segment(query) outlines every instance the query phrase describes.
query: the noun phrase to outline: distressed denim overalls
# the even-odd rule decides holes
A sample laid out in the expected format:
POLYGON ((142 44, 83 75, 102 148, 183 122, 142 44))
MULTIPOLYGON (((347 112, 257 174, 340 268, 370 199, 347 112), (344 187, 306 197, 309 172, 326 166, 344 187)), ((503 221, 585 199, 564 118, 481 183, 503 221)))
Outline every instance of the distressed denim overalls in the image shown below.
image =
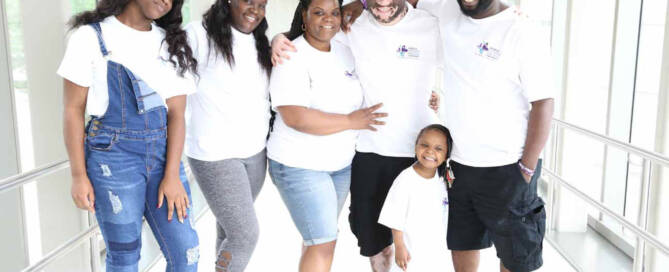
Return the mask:
MULTIPOLYGON (((107 271, 138 271, 141 246, 142 217, 146 219, 166 259, 167 271, 197 271, 197 264, 199 256, 197 235, 192 226, 191 209, 188 209, 188 217, 183 224, 176 220, 176 211, 172 221, 167 220, 167 203, 157 210, 158 189, 163 178, 166 161, 167 133, 167 110, 162 98, 129 70, 121 64, 107 60, 107 77, 109 104, 106 113, 102 116, 93 116, 86 128, 85 150, 87 173, 94 189, 96 199, 95 206, 96 216, 107 248, 106 261, 107 271)), ((107 59, 109 54, 104 42, 100 25, 96 23, 91 25, 96 30, 102 55, 107 59)), ((180 165, 180 178, 190 199, 190 190, 183 166, 180 165)))

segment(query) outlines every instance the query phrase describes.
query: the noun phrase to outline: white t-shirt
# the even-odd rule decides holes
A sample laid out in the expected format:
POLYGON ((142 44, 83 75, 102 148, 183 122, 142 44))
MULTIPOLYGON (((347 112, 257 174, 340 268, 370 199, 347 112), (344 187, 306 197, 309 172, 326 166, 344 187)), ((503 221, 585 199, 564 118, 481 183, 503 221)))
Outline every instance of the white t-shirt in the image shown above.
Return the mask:
MULTIPOLYGON (((378 222, 392 229, 403 231, 404 242, 411 257, 408 267, 408 271, 453 271, 451 260, 446 241, 448 216, 448 196, 445 182, 436 173, 433 178, 427 179, 419 175, 412 166, 403 171, 395 180, 387 196, 380 214, 378 222)), ((403 271, 397 265, 393 264, 391 271, 403 271)))
MULTIPOLYGON (((270 91, 273 109, 282 106, 294 105, 336 114, 348 114, 360 108, 362 104, 363 97, 361 87, 356 73, 352 54, 347 47, 335 41, 331 42, 331 52, 322 52, 312 47, 302 36, 293 41, 298 52, 290 55, 290 60, 286 61, 281 65, 274 67, 270 83, 270 91)), ((268 157, 288 166, 321 171, 334 171, 342 169, 350 164, 355 152, 355 145, 358 133, 354 130, 348 130, 325 136, 319 136, 301 132, 287 126, 278 112, 268 143, 268 157)))
POLYGON ((190 45, 198 62, 197 92, 188 97, 188 115, 185 154, 194 159, 206 161, 215 161, 233 158, 248 158, 265 149, 269 127, 270 109, 268 87, 268 75, 259 63, 254 35, 241 33, 232 27, 233 41, 232 47, 235 62, 232 68, 224 57, 214 49, 210 51, 208 36, 200 20, 189 24, 186 29, 190 45))
POLYGON ((387 123, 382 126, 376 126, 377 132, 367 130, 361 131, 356 149, 361 152, 369 152, 391 157, 413 157, 416 137, 420 130, 429 124, 441 123, 437 115, 428 105, 431 92, 435 86, 437 68, 443 63, 437 19, 424 11, 415 9, 408 4, 408 12, 397 24, 390 26, 380 25, 368 11, 364 11, 358 20, 352 25, 351 30, 347 35, 338 35, 337 39, 348 44, 355 57, 356 68, 364 91, 365 108, 380 103, 385 105, 378 111, 390 114, 383 120, 387 123))
POLYGON ((429 11, 440 18, 441 34, 444 38, 444 93, 446 123, 454 138, 453 160, 466 165, 478 167, 491 167, 515 163, 522 155, 524 149, 531 102, 554 97, 549 43, 541 40, 527 19, 512 7, 494 16, 482 19, 474 19, 459 12, 459 7, 456 1, 419 0, 419 8, 429 11))
MULTIPOLYGON (((167 44, 163 42, 165 35, 165 31, 154 23, 150 31, 138 31, 122 23, 114 16, 109 16, 100 23, 103 39, 107 48, 109 60, 122 64, 145 82, 165 100, 174 96, 190 94, 196 90, 191 75, 187 72, 184 77, 179 76, 175 67, 168 61, 167 44)), ((91 26, 86 25, 74 30, 69 40, 65 54, 57 73, 62 77, 82 87, 89 87, 86 108, 87 113, 92 116, 102 116, 106 112, 109 101, 107 82, 107 61, 102 55, 96 32, 91 26)))

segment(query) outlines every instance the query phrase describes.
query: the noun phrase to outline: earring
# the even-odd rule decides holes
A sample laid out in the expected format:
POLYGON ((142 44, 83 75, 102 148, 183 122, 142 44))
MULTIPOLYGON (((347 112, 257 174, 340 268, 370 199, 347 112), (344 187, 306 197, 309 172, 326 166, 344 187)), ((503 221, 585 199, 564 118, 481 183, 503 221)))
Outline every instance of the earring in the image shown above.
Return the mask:
POLYGON ((305 24, 302 24, 301 27, 302 31, 306 31, 306 27, 305 24))
POLYGON ((451 159, 449 157, 446 162, 446 180, 448 184, 448 188, 452 188, 453 181, 455 180, 455 176, 450 165, 450 163, 451 159))

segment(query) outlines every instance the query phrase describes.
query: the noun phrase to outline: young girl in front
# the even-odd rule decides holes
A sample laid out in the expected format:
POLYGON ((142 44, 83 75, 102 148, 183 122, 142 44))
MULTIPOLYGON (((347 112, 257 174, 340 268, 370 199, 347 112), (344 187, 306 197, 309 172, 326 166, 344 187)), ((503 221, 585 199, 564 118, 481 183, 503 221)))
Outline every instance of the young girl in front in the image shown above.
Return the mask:
POLYGON ((448 162, 452 145, 452 139, 449 130, 441 125, 435 124, 421 129, 416 142, 415 150, 417 161, 413 165, 402 172, 395 180, 387 196, 379 218, 379 223, 391 228, 395 247, 395 264, 390 271, 451 271, 453 267, 447 253, 446 232, 448 213, 448 199, 447 192, 448 180, 452 180, 453 176, 449 175, 448 162))
POLYGON ((149 224, 166 260, 166 271, 197 271, 198 253, 198 237, 191 224, 190 192, 183 166, 180 160, 184 143, 186 95, 194 91, 193 81, 187 75, 195 70, 196 62, 186 41, 186 33, 181 29, 183 0, 100 0, 95 10, 79 14, 72 19, 73 32, 69 40, 66 52, 58 72, 64 79, 64 135, 72 172, 72 197, 77 207, 94 212, 106 245, 106 271, 138 271, 141 247, 142 217, 149 224), (92 118, 84 127, 85 112, 92 118))

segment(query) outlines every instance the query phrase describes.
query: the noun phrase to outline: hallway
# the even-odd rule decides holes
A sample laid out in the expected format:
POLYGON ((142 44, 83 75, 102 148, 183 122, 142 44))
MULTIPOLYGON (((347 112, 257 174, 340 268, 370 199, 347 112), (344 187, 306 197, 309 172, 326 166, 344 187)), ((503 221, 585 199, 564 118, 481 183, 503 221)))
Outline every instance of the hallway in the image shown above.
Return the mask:
MULTIPOLYGON (((290 216, 277 191, 268 176, 262 191, 256 203, 256 209, 260 223, 260 239, 246 272, 252 272, 279 271, 283 272, 296 271, 300 255, 300 236, 292 222, 290 216)), ((368 259, 359 256, 355 238, 350 231, 347 216, 347 203, 339 219, 340 237, 337 246, 332 271, 336 272, 347 271, 370 271, 368 259)), ((199 271, 212 271, 215 260, 215 219, 212 213, 208 211, 196 224, 200 240, 200 258, 199 271)), ((555 271, 566 272, 575 271, 548 242, 544 242, 544 266, 538 272, 550 272, 555 271)), ((498 271, 498 262, 494 249, 489 249, 482 252, 480 271, 498 271)), ((165 263, 162 258, 150 271, 155 272, 164 271, 165 263)))

